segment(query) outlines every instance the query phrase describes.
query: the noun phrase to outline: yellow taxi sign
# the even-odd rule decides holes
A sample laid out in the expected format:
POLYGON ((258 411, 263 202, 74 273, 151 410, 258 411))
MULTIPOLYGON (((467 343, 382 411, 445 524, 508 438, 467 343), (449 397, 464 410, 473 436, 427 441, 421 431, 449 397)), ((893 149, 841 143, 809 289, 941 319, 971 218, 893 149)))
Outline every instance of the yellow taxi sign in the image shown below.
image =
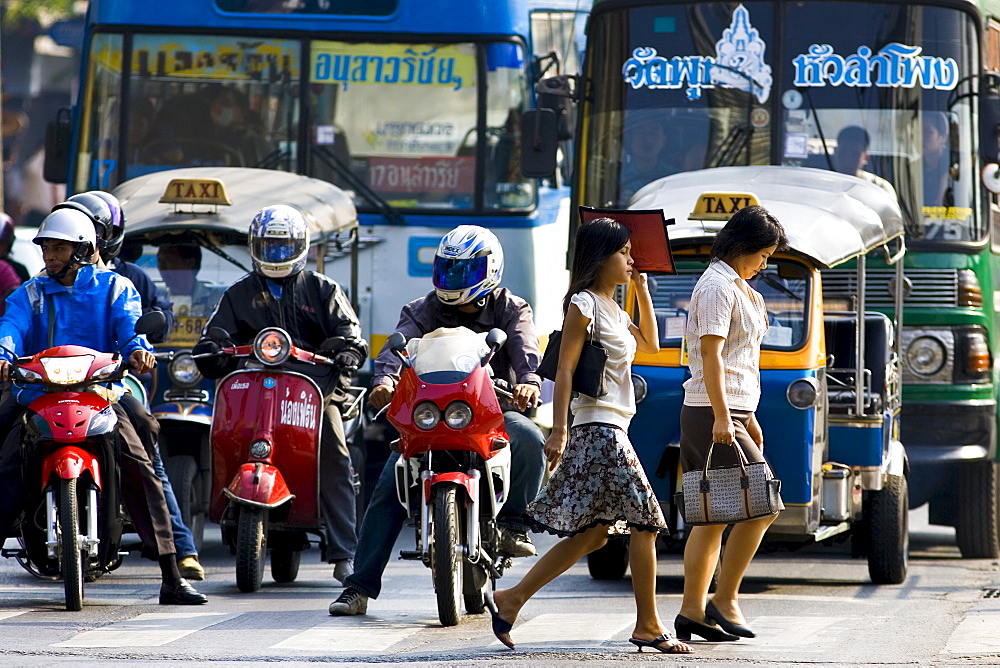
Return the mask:
POLYGON ((159 203, 182 204, 197 204, 232 205, 232 201, 228 197, 223 182, 218 179, 205 178, 201 179, 185 178, 175 178, 169 182, 159 203))
POLYGON ((743 208, 754 205, 760 205, 759 199, 754 193, 731 192, 706 192, 699 195, 694 211, 688 215, 690 220, 708 220, 727 221, 735 213, 743 208))

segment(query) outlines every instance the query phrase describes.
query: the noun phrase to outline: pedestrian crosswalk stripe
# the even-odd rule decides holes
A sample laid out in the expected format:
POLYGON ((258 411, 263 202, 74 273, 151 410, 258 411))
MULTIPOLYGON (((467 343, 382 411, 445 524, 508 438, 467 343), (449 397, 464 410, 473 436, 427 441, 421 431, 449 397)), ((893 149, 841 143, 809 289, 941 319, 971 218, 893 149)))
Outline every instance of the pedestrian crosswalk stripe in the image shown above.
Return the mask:
POLYGON ((1000 636, 998 632, 1000 628, 1000 610, 986 610, 974 611, 968 613, 956 627, 950 636, 942 654, 958 654, 965 655, 981 653, 992 654, 1000 653, 1000 636))
POLYGON ((323 623, 288 638, 271 647, 275 649, 332 652, 381 652, 437 621, 430 618, 424 622, 410 618, 404 623, 397 624, 384 621, 373 621, 370 617, 365 619, 337 618, 331 617, 323 623))
POLYGON ((0 620, 8 619, 31 611, 27 609, 23 609, 21 610, 16 610, 0 611, 0 620))
MULTIPOLYGON (((831 644, 835 645, 846 632, 840 625, 849 619, 845 617, 811 616, 760 616, 747 619, 747 623, 758 636, 750 642, 738 644, 740 651, 778 653, 792 651, 805 651, 828 652, 831 644), (789 633, 789 629, 794 629, 795 633, 789 633)), ((738 646, 730 643, 707 644, 703 646, 699 642, 697 646, 698 652, 708 648, 717 651, 738 646)), ((873 618, 869 617, 869 621, 874 622, 873 618)))
POLYGON ((227 620, 237 617, 239 613, 185 612, 181 613, 147 613, 139 615, 132 620, 114 623, 107 626, 84 632, 68 640, 50 645, 54 647, 93 648, 101 647, 159 646, 175 641, 188 635, 227 620))
MULTIPOLYGON (((631 631, 636 619, 635 614, 559 614, 554 613, 540 615, 516 626, 510 634, 519 648, 523 645, 546 643, 560 646, 585 647, 598 646, 627 629, 631 631)), ((498 640, 493 644, 500 644, 498 640)))

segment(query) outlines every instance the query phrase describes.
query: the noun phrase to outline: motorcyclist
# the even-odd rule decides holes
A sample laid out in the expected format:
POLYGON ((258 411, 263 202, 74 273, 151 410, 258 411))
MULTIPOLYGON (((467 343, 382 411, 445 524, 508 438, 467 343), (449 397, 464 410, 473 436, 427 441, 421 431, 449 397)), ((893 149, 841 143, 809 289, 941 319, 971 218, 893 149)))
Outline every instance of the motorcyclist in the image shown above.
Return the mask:
MULTIPOLYGON (((125 215, 118 199, 109 193, 101 191, 90 191, 72 196, 52 209, 75 208, 89 215, 94 225, 101 262, 109 269, 128 278, 139 292, 143 313, 155 310, 164 313, 167 323, 164 332, 148 336, 151 343, 161 343, 168 335, 173 321, 172 304, 141 267, 118 258, 124 238, 125 215)), ((205 572, 199 561, 193 535, 184 522, 182 513, 165 469, 157 442, 159 428, 155 419, 140 401, 128 393, 119 400, 134 424, 163 487, 172 527, 180 572, 185 579, 201 581, 205 578, 205 572)))
MULTIPOLYGON (((507 344, 495 354, 490 363, 496 377, 513 382, 515 403, 502 402, 505 424, 511 444, 511 491, 498 519, 501 529, 500 551, 515 557, 535 555, 522 515, 527 505, 539 492, 544 466, 544 438, 539 427, 521 412, 538 402, 541 378, 534 372, 542 358, 529 304, 500 285, 503 268, 503 250, 495 234, 480 226, 462 225, 447 233, 438 244, 432 272, 433 291, 403 307, 396 329, 407 339, 421 337, 441 327, 465 327, 479 333, 498 327, 507 333, 507 344)), ((334 616, 365 614, 369 597, 377 599, 381 588, 381 577, 408 514, 396 497, 395 466, 399 453, 391 454, 374 489, 360 529, 355 573, 347 579, 345 590, 328 610, 334 616)), ((376 359, 369 404, 377 410, 390 403, 401 373, 401 363, 386 345, 376 359)))
MULTIPOLYGON (((95 266, 97 240, 93 224, 87 214, 69 207, 53 211, 43 220, 33 241, 41 247, 46 273, 26 282, 8 298, 8 310, 0 321, 0 344, 7 359, 0 360, 0 381, 10 381, 11 358, 55 345, 77 344, 104 351, 120 348, 132 367, 141 374, 152 369, 155 363, 150 346, 144 336, 132 337, 141 310, 139 297, 131 283, 117 274, 95 266)), ((144 554, 155 554, 161 570, 162 580, 159 599, 160 604, 200 604, 208 601, 181 577, 176 563, 172 532, 162 487, 136 429, 120 402, 112 403, 118 419, 122 496, 130 517, 144 544, 144 554)), ((20 443, 24 426, 16 420, 0 451, 0 539, 4 537, 23 505, 20 443)), ((18 385, 9 392, 21 406, 26 406, 41 393, 30 385, 18 385)))
MULTIPOLYGON (((226 330, 233 345, 248 345, 262 329, 278 326, 287 331, 296 346, 308 351, 322 351, 321 346, 329 337, 344 337, 346 345, 333 356, 338 368, 300 364, 296 369, 315 380, 324 396, 326 405, 321 433, 320 480, 320 504, 325 527, 326 542, 325 561, 334 564, 334 577, 341 582, 352 572, 357 540, 355 521, 356 502, 351 463, 338 404, 346 398, 352 374, 367 358, 368 348, 353 308, 339 284, 323 274, 304 270, 309 249, 309 231, 302 214, 290 206, 274 205, 263 208, 250 223, 248 241, 254 270, 226 290, 205 328, 203 338, 192 350, 195 355, 219 350, 219 343, 206 336, 214 328, 226 330)), ((237 368, 238 360, 222 357, 197 358, 198 367, 206 378, 219 378, 237 368)))

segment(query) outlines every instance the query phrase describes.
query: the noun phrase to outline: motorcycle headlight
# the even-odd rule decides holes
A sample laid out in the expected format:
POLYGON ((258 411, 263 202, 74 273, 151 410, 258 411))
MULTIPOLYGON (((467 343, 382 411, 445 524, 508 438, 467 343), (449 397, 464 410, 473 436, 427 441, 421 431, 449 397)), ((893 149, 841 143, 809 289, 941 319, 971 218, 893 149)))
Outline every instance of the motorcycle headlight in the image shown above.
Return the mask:
POLYGON ((470 406, 464 402, 457 401, 451 403, 446 409, 444 415, 444 419, 447 425, 451 428, 457 430, 463 429, 469 425, 473 417, 473 412, 470 406))
POLYGON ((118 360, 95 371, 90 377, 94 380, 102 380, 115 374, 120 368, 121 364, 121 360, 118 360))
POLYGON ((914 373, 923 376, 932 376, 941 370, 947 360, 948 354, 944 343, 936 337, 924 335, 914 339, 906 349, 906 360, 909 367, 914 373))
POLYGON ((810 377, 806 377, 797 379, 791 382, 786 391, 786 398, 793 407, 804 410, 812 407, 815 403, 818 395, 819 385, 817 379, 810 377))
POLYGON ((30 382, 39 382, 43 381, 43 376, 35 371, 28 369, 24 367, 18 367, 18 373, 25 381, 30 382))
POLYGON ((291 339, 288 333, 278 328, 267 328, 258 333, 253 342, 253 350, 256 357, 260 362, 270 365, 280 365, 287 360, 291 350, 291 339))
POLYGON ((44 369, 48 381, 55 384, 76 384, 87 380, 90 367, 94 359, 93 355, 82 355, 80 356, 58 357, 43 357, 40 361, 44 369))
POLYGON ((423 430, 428 431, 437 426, 441 419, 441 413, 438 407, 432 402, 425 401, 416 406, 413 413, 413 420, 417 427, 423 430))
POLYGON ((190 353, 179 353, 173 357, 168 366, 168 374, 172 382, 178 386, 185 388, 195 387, 202 381, 202 375, 199 370, 194 359, 190 353))

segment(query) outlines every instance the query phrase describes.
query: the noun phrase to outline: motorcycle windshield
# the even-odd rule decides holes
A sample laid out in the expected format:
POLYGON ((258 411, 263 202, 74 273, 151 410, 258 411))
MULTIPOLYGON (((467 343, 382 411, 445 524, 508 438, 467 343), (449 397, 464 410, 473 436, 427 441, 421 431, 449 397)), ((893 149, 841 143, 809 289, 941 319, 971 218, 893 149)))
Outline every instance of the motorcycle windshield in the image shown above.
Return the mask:
POLYGON ((462 381, 480 364, 483 357, 489 350, 485 342, 485 333, 478 334, 464 327, 456 328, 440 328, 420 338, 411 339, 407 344, 407 351, 415 372, 421 381, 432 384, 448 384, 462 381))

